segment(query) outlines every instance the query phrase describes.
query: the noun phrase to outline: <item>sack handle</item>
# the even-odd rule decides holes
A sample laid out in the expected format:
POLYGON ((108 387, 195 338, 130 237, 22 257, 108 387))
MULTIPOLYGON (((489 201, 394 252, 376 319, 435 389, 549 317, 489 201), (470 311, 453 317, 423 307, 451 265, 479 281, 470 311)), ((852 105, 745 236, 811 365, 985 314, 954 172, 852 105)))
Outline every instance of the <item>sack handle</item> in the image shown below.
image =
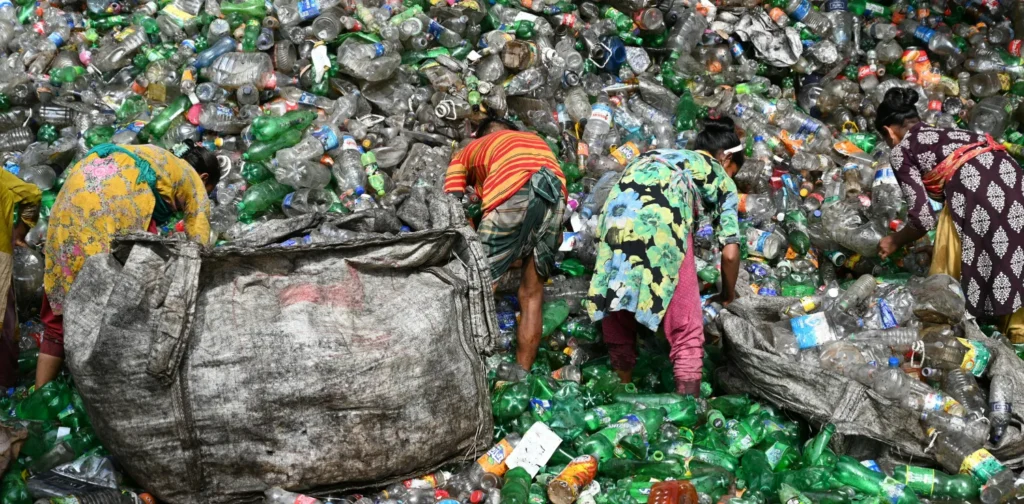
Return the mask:
POLYGON ((175 244, 176 252, 173 264, 165 277, 172 279, 157 319, 156 338, 150 349, 147 367, 147 373, 166 385, 171 385, 175 378, 190 337, 198 293, 199 274, 201 266, 200 246, 192 242, 182 242, 175 244))

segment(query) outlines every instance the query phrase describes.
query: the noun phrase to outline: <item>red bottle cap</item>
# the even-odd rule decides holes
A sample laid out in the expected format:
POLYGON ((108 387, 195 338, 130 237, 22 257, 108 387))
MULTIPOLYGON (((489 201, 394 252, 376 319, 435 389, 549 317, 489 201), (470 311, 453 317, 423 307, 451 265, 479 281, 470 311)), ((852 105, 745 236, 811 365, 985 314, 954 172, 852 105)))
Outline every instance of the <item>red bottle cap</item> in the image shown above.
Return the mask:
POLYGON ((473 504, 479 504, 484 501, 486 496, 483 491, 479 490, 474 490, 470 495, 470 502, 473 504))

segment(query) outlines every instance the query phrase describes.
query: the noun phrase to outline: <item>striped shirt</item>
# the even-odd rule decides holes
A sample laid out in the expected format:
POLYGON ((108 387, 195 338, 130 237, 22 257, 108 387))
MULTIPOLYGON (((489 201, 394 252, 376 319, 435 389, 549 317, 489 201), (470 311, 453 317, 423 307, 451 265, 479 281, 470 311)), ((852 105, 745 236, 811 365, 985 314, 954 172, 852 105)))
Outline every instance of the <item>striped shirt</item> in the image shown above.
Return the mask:
POLYGON ((455 155, 447 170, 444 188, 446 193, 464 192, 468 184, 473 184, 482 201, 482 208, 485 213, 491 211, 525 186, 534 173, 545 167, 554 173, 562 184, 563 195, 567 195, 565 177, 555 156, 543 139, 534 133, 504 130, 476 139, 455 155))

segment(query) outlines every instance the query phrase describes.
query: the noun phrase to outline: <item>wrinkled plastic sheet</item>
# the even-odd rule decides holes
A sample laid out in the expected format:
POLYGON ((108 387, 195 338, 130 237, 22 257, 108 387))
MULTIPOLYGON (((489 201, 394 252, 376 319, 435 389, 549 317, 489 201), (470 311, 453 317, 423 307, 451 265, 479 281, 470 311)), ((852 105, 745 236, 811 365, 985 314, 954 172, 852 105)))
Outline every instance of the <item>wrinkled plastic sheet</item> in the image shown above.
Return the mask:
POLYGON ((789 67, 796 63, 802 54, 804 49, 797 31, 793 27, 780 28, 763 9, 752 9, 751 13, 742 17, 735 28, 735 32, 744 41, 752 42, 759 60, 776 67, 789 67))
MULTIPOLYGON (((719 323, 723 333, 723 345, 728 364, 719 369, 715 379, 730 393, 748 393, 785 410, 799 415, 816 424, 832 423, 836 425, 838 435, 832 444, 846 451, 857 450, 873 444, 872 453, 858 453, 897 462, 911 461, 919 465, 934 461, 934 455, 925 451, 928 441, 917 414, 893 403, 862 384, 821 367, 809 367, 778 354, 773 344, 772 325, 779 320, 778 309, 795 302, 797 298, 746 296, 730 304, 722 313, 719 323)), ((1006 373, 1013 378, 1016 402, 1024 401, 1021 392, 1024 381, 1024 364, 1009 347, 986 338, 973 323, 964 325, 967 337, 985 342, 994 355, 987 373, 1006 373)), ((1006 434, 998 446, 988 445, 988 449, 1007 466, 1017 469, 1024 465, 1024 436, 1020 411, 1014 411, 1013 418, 1006 434)))
POLYGON ((373 234, 339 244, 281 247, 228 246, 203 253, 196 244, 148 236, 117 240, 112 253, 90 257, 71 291, 65 312, 67 361, 99 438, 133 479, 164 502, 179 504, 257 502, 271 485, 310 492, 385 484, 423 473, 476 454, 489 446, 492 428, 489 395, 480 354, 490 350, 497 333, 487 258, 469 228, 449 228, 397 235, 373 234))

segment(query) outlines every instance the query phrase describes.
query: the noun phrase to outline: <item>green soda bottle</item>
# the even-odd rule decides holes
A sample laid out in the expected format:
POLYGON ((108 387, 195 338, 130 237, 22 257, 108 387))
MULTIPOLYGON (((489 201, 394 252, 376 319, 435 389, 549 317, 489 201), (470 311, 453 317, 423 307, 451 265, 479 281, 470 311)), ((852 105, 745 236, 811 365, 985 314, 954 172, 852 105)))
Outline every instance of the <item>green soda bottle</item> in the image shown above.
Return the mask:
POLYGON ((147 106, 145 100, 141 95, 133 94, 126 98, 115 113, 115 117, 118 122, 126 122, 134 119, 140 115, 147 106))
POLYGON ((264 163, 252 162, 243 162, 240 174, 250 186, 274 178, 274 174, 268 169, 264 163))
POLYGON ((262 19, 266 16, 266 2, 259 0, 245 0, 241 2, 231 3, 226 2, 222 4, 220 9, 222 13, 226 15, 235 13, 250 17, 262 19))
POLYGON ((780 502, 788 504, 813 504, 815 502, 795 488, 787 484, 783 483, 780 487, 779 492, 780 502))
POLYGON ((66 384, 60 380, 53 380, 36 390, 16 407, 16 415, 19 419, 28 420, 48 421, 57 420, 61 412, 65 410, 71 403, 71 393, 66 384))
POLYGON ((72 83, 80 76, 84 75, 86 72, 85 68, 80 66, 69 66, 52 70, 50 73, 50 80, 51 84, 57 84, 72 83))
POLYGON ((784 484, 789 485, 803 492, 820 491, 829 490, 832 486, 832 470, 822 467, 811 467, 794 470, 778 472, 774 476, 776 485, 780 485, 784 484))
POLYGON ((548 338, 557 328, 561 326, 568 317, 569 313, 569 307, 567 301, 559 299, 559 301, 544 303, 542 310, 542 338, 548 338))
POLYGON ((601 12, 601 16, 606 19, 611 19, 614 23, 619 34, 623 34, 632 32, 634 24, 632 19, 627 15, 610 6, 606 6, 601 12))
POLYGON ((568 321, 562 325, 560 329, 567 337, 590 342, 595 342, 598 337, 597 329, 595 324, 588 322, 590 320, 578 319, 568 321))
POLYGON ((523 382, 507 382, 498 386, 495 390, 492 396, 492 410, 494 417, 500 421, 510 420, 520 416, 528 409, 530 401, 530 384, 523 382))
POLYGON ((909 504, 919 502, 916 495, 912 490, 894 479, 866 467, 851 457, 844 455, 839 457, 833 477, 839 482, 867 494, 885 497, 887 501, 899 504, 909 504))
POLYGON ((806 215, 801 210, 793 210, 785 213, 784 227, 787 231, 787 236, 790 247, 800 256, 804 256, 810 249, 810 240, 807 228, 807 224, 806 215))
POLYGON ((612 404, 601 406, 587 410, 584 414, 584 421, 587 432, 594 432, 599 430, 633 411, 635 407, 633 404, 625 403, 612 403, 612 404))
POLYGON ((103 125, 99 126, 94 126, 85 131, 84 136, 86 147, 90 149, 98 145, 105 143, 110 143, 115 132, 114 128, 112 126, 103 125))
POLYGON ((21 476, 20 471, 10 469, 0 482, 0 502, 7 504, 32 504, 33 500, 28 491, 26 482, 21 476))
POLYGON ((253 121, 251 127, 251 131, 255 140, 262 142, 268 142, 275 139, 285 133, 292 130, 305 130, 317 117, 317 113, 313 111, 293 111, 278 117, 267 115, 258 116, 253 121))
POLYGON ((763 452, 755 450, 750 450, 742 456, 740 466, 736 473, 737 479, 742 480, 747 491, 765 497, 771 494, 774 486, 774 476, 771 465, 763 452))
POLYGON ((747 395, 726 395, 712 398, 708 400, 708 409, 716 409, 722 412, 726 417, 733 418, 741 416, 750 413, 753 403, 747 395))
POLYGON ((256 51, 257 40, 260 34, 261 28, 261 23, 255 19, 251 19, 245 23, 242 42, 242 48, 243 52, 252 52, 256 51))
POLYGON ((244 223, 249 223, 257 216, 279 205, 286 195, 294 191, 291 187, 280 183, 273 179, 270 179, 248 188, 245 192, 242 200, 236 204, 239 220, 244 223))
POLYGON ((139 132, 137 137, 140 143, 148 143, 152 140, 160 140, 170 127, 173 120, 191 107, 191 102, 187 96, 182 95, 175 99, 139 132))
POLYGON ((937 497, 964 500, 976 500, 980 495, 978 482, 969 474, 950 475, 932 469, 908 465, 899 465, 893 469, 893 477, 921 496, 937 497))
POLYGON ((824 466, 823 461, 828 461, 828 457, 823 457, 828 449, 828 445, 835 431, 835 425, 830 423, 825 425, 817 435, 807 441, 804 447, 802 458, 804 466, 824 466))
POLYGON ((530 488, 532 478, 525 468, 521 467, 515 467, 504 474, 504 484, 501 489, 501 502, 507 504, 529 504, 530 498, 530 488))
POLYGON ((718 450, 713 450, 694 446, 692 449, 692 455, 693 459, 722 468, 732 473, 736 471, 740 464, 739 459, 732 455, 726 452, 718 450))
POLYGON ((586 273, 586 268, 579 259, 573 258, 568 258, 558 263, 558 269, 570 277, 579 277, 586 273))
POLYGON ((297 144, 302 138, 302 133, 297 129, 290 129, 276 138, 270 141, 257 141, 252 143, 249 148, 242 156, 244 161, 266 161, 272 158, 277 151, 297 144))
POLYGON ((590 436, 583 444, 579 450, 581 454, 589 454, 595 456, 602 463, 616 456, 626 454, 618 444, 626 437, 634 434, 649 435, 658 431, 664 419, 663 412, 659 409, 645 409, 625 416, 590 436))

